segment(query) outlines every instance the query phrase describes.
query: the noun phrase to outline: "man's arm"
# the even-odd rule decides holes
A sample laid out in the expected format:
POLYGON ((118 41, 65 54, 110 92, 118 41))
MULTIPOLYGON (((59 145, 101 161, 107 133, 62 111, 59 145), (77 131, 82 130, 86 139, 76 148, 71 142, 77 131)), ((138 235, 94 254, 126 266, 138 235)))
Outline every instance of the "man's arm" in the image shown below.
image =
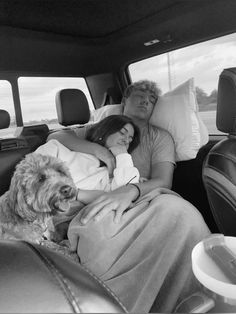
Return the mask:
POLYGON ((105 193, 83 208, 82 213, 80 219, 81 224, 86 224, 92 219, 98 221, 102 219, 105 215, 112 211, 116 211, 115 222, 119 222, 124 211, 129 208, 133 200, 137 198, 138 194, 137 188, 134 185, 130 184, 129 185, 123 186, 113 191, 105 193))
POLYGON ((151 174, 151 178, 148 180, 142 183, 138 184, 140 188, 141 192, 141 195, 143 195, 158 187, 171 189, 172 185, 173 176, 174 168, 174 164, 170 162, 160 162, 153 165, 152 164, 151 174))
POLYGON ((83 203, 84 204, 88 204, 94 201, 100 196, 107 193, 101 190, 86 190, 78 189, 77 196, 77 200, 83 203))
POLYGON ((88 141, 83 138, 85 135, 84 133, 81 138, 77 136, 73 130, 62 130, 53 133, 48 136, 47 141, 51 139, 55 139, 68 148, 73 151, 81 152, 90 154, 95 155, 100 148, 101 150, 101 145, 96 144, 88 141))
POLYGON ((150 133, 152 137, 152 141, 150 143, 150 147, 152 148, 151 153, 151 162, 150 175, 149 180, 140 185, 141 195, 145 194, 156 188, 164 188, 171 189, 172 185, 173 175, 175 164, 175 148, 173 139, 170 134, 166 131, 161 129, 154 128, 150 130, 154 133, 150 133))
POLYGON ((108 169, 110 175, 111 174, 112 174, 115 167, 115 160, 113 154, 106 148, 96 143, 93 143, 86 140, 77 136, 73 130, 60 130, 62 131, 55 132, 49 135, 47 141, 51 139, 55 139, 57 140, 62 144, 71 150, 75 151, 89 154, 93 155, 105 163, 108 169))

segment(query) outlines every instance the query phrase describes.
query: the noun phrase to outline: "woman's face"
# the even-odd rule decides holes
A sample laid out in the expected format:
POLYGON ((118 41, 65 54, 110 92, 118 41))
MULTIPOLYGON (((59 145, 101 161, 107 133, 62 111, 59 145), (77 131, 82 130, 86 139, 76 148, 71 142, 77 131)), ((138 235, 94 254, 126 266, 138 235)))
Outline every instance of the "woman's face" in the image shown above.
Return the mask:
POLYGON ((108 136, 106 142, 105 146, 108 148, 112 148, 110 147, 121 145, 126 147, 127 150, 129 148, 129 144, 132 142, 134 134, 134 130, 132 125, 128 123, 129 124, 124 125, 124 127, 119 131, 108 136))

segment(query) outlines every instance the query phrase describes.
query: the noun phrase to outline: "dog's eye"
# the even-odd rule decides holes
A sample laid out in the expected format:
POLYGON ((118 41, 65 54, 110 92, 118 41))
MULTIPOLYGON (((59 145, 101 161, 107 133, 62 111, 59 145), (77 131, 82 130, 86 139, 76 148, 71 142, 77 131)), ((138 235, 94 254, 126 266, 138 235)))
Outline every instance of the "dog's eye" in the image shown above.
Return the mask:
POLYGON ((40 174, 38 180, 40 183, 44 182, 46 180, 46 176, 44 174, 40 174))
POLYGON ((60 168, 57 169, 57 170, 60 175, 65 176, 66 176, 66 174, 64 170, 60 168))

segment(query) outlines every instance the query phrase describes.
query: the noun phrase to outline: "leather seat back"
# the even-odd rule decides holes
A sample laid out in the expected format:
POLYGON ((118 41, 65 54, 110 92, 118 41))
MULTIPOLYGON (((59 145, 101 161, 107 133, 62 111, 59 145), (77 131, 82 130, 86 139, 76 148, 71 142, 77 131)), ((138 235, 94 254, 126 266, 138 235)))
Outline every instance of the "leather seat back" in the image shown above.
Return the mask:
POLYGON ((56 95, 56 106, 58 118, 59 123, 64 126, 69 126, 75 124, 84 124, 88 122, 90 118, 90 112, 88 103, 87 99, 85 95, 81 90, 77 89, 63 89, 58 91, 56 95))
POLYGON ((0 129, 4 129, 9 127, 10 125, 10 116, 8 112, 6 110, 0 109, 0 129))
POLYGON ((224 234, 230 236, 236 236, 236 230, 235 226, 236 216, 236 68, 230 68, 223 71, 219 77, 217 105, 217 116, 216 123, 219 130, 228 134, 227 138, 217 143, 209 152, 203 166, 203 180, 207 193, 211 209, 219 229, 224 234))
MULTIPOLYGON (((31 151, 27 141, 23 138, 14 137, 10 138, 0 138, 0 176, 1 180, 0 181, 0 196, 6 192, 9 188, 10 183, 12 175, 15 169, 16 164, 28 153, 31 151)), ((4 110, 0 110, 0 129, 4 129, 9 127, 10 123, 10 117, 8 112, 4 110)))
POLYGON ((66 257, 41 245, 19 241, 0 241, 0 276, 1 280, 0 291, 0 313, 127 313, 127 311, 119 300, 110 290, 107 286, 90 272, 77 263, 70 260, 66 257))
POLYGON ((18 138, 21 138, 26 139, 32 151, 36 150, 39 146, 45 143, 48 135, 49 133, 49 128, 47 124, 40 124, 38 125, 29 125, 21 127, 18 127, 18 135, 17 133, 18 138))

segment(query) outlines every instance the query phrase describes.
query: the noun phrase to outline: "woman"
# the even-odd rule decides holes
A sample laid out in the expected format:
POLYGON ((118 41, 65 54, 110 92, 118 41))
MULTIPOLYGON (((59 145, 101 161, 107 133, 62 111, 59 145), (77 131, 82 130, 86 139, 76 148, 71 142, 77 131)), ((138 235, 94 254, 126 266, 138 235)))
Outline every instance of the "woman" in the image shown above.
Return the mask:
POLYGON ((121 186, 131 183, 135 183, 139 182, 139 171, 134 166, 130 153, 138 146, 140 137, 139 130, 130 118, 122 115, 112 115, 102 120, 98 123, 91 126, 87 133, 87 138, 90 142, 97 143, 109 149, 114 156, 116 161, 116 166, 113 172, 113 176, 111 179, 109 176, 108 170, 104 163, 101 163, 99 159, 92 155, 73 151, 70 150, 56 140, 51 140, 38 148, 35 152, 40 154, 53 156, 60 159, 66 163, 71 173, 73 179, 78 189, 78 199, 84 203, 90 202, 94 197, 99 195, 98 193, 90 190, 108 191, 113 190, 121 186))

